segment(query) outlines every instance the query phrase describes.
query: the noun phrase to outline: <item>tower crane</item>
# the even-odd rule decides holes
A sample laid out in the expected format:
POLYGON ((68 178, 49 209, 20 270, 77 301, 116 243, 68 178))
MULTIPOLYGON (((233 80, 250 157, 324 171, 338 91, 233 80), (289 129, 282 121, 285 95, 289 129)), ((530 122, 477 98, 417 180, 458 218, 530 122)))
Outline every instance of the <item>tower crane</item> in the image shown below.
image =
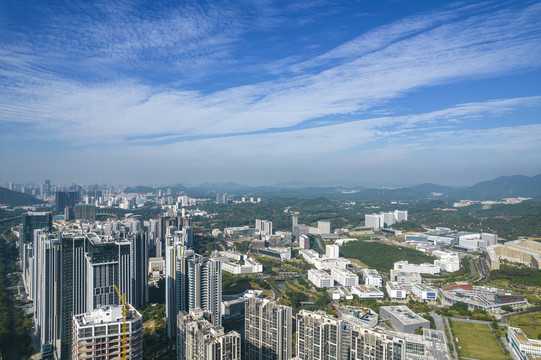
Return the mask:
POLYGON ((128 359, 127 352, 127 316, 129 312, 129 306, 125 299, 125 295, 121 294, 117 286, 115 285, 114 284, 114 288, 118 295, 122 303, 122 312, 123 316, 122 331, 122 336, 121 340, 123 345, 122 346, 122 353, 121 358, 122 360, 126 360, 128 359))

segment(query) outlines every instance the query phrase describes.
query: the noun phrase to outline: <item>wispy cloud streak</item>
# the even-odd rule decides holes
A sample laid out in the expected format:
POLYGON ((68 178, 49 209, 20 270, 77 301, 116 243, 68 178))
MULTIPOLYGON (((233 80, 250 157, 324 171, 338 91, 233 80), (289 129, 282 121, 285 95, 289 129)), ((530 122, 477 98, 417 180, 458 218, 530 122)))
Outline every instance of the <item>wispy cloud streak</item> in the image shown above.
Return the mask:
MULTIPOLYGON (((84 142, 127 145, 146 138, 163 143, 235 135, 294 131, 301 127, 319 126, 328 121, 349 123, 358 118, 367 118, 382 110, 393 113, 386 104, 413 91, 438 85, 496 76, 539 68, 541 64, 541 3, 501 8, 489 3, 446 9, 432 14, 413 17, 380 27, 317 57, 285 67, 295 76, 277 75, 271 80, 241 85, 231 84, 218 91, 207 91, 184 82, 183 77, 160 86, 148 82, 143 74, 137 74, 134 69, 150 68, 156 64, 189 69, 213 72, 212 67, 240 44, 245 23, 235 8, 228 5, 209 4, 202 12, 200 7, 186 5, 180 8, 137 9, 123 2, 90 4, 74 2, 71 6, 80 6, 89 17, 73 22, 65 15, 56 15, 57 22, 45 22, 43 33, 16 46, 12 44, 0 52, 0 127, 10 127, 10 136, 17 135, 14 124, 24 124, 24 137, 36 138, 47 136, 80 144, 84 142), (70 67, 87 66, 82 72, 94 74, 95 80, 90 82, 62 74, 57 68, 63 65, 70 67), (85 61, 50 65, 61 58, 61 50, 83 57, 85 61), (115 80, 105 79, 100 68, 107 69, 115 80), (111 68, 122 65, 122 70, 116 72, 111 68), (29 49, 44 52, 31 54, 29 49), (90 16, 94 10, 99 16, 90 16)), ((392 120, 378 118, 379 127, 398 123, 395 116, 392 120)), ((404 121, 405 128, 415 121, 404 121)), ((361 125, 357 132, 365 130, 361 125)))

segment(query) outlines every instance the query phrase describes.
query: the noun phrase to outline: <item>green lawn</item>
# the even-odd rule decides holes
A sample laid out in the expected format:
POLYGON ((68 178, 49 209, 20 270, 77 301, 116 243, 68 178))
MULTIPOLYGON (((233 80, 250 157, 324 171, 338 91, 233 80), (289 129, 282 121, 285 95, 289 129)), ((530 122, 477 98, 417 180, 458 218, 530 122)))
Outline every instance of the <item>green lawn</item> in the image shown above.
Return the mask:
POLYGON ((541 312, 535 312, 533 313, 529 313, 518 315, 512 316, 508 318, 508 323, 512 326, 521 328, 528 338, 538 339, 538 336, 541 335, 541 312))
POLYGON ((453 336, 459 356, 464 357, 473 358, 481 360, 505 360, 507 359, 496 340, 496 339, 491 329, 488 325, 450 320, 453 336), (458 343, 456 340, 458 337, 458 343))

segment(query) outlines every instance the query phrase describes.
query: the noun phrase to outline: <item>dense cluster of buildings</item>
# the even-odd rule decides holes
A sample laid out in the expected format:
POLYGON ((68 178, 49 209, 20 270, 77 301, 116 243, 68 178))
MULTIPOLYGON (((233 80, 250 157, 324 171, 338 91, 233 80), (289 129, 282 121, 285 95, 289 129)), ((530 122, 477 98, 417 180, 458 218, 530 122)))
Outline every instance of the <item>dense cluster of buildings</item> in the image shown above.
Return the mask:
MULTIPOLYGON (((358 321, 352 316, 337 318, 321 312, 313 312, 305 310, 301 310, 296 317, 297 332, 296 349, 297 359, 341 359, 345 358, 358 360, 367 359, 449 359, 449 352, 444 333, 439 331, 429 329, 424 322, 423 335, 419 335, 403 332, 385 330, 378 327, 366 327, 366 322, 358 321)), ((388 313, 382 310, 384 319, 388 313)))
MULTIPOLYGON (((250 289, 238 295, 222 295, 222 271, 234 274, 261 274, 264 266, 252 256, 235 251, 216 251, 209 258, 194 252, 192 218, 178 206, 194 203, 183 194, 166 206, 168 210, 155 218, 142 222, 136 219, 96 221, 96 208, 106 200, 115 202, 107 194, 76 191, 56 191, 56 208, 65 214, 64 221, 54 221, 51 213, 28 213, 23 216, 19 244, 25 289, 33 303, 37 334, 42 349, 52 352, 51 358, 89 359, 94 358, 113 359, 122 357, 143 359, 143 319, 137 309, 147 305, 149 298, 149 279, 165 279, 167 335, 176 346, 176 359, 216 360, 265 359, 290 360, 295 352, 295 359, 414 359, 450 359, 445 333, 430 329, 430 322, 404 305, 379 307, 379 314, 358 309, 351 312, 330 309, 326 312, 302 310, 293 318, 292 308, 263 297, 263 291, 250 289), (222 319, 239 320, 244 318, 244 334, 223 329, 222 319), (72 218, 85 220, 68 222, 72 218)), ((225 236, 232 248, 235 240, 246 238, 251 242, 251 253, 284 261, 292 258, 291 244, 298 244, 300 256, 313 267, 307 270, 307 279, 316 288, 326 288, 332 301, 359 299, 384 299, 386 293, 392 301, 404 302, 409 297, 430 303, 440 299, 443 304, 465 303, 470 307, 496 312, 504 305, 522 307, 528 304, 523 295, 458 282, 436 290, 423 281, 423 277, 460 270, 459 251, 487 251, 491 268, 497 268, 501 259, 519 262, 541 269, 541 246, 534 241, 520 240, 499 245, 495 234, 458 232, 443 227, 424 234, 406 235, 406 240, 420 249, 437 257, 434 263, 413 264, 406 261, 395 262, 387 282, 376 269, 360 269, 340 255, 340 248, 347 240, 327 241, 324 255, 309 248, 316 235, 322 240, 336 240, 330 221, 318 221, 317 227, 298 224, 298 213, 292 213, 292 232, 275 232, 271 221, 256 218, 254 227, 235 227, 213 232, 216 237, 225 236), (441 247, 453 247, 455 251, 443 251, 441 247)), ((526 359, 526 354, 541 355, 538 340, 527 339, 519 329, 510 328, 508 338, 517 356, 526 359)), ((378 231, 407 218, 406 210, 366 215, 366 226, 378 231)), ((125 195, 117 206, 129 208, 141 202, 137 196, 125 195)), ((226 193, 216 195, 216 203, 228 204, 226 193)))
MULTIPOLYGON (((117 232, 107 235, 97 232, 75 231, 63 230, 53 231, 50 213, 30 213, 24 215, 20 236, 20 243, 23 272, 23 280, 29 299, 32 300, 36 319, 36 332, 42 346, 47 346, 53 349, 57 357, 70 358, 73 354, 75 327, 84 325, 86 318, 91 323, 93 318, 108 319, 113 323, 118 320, 113 315, 117 313, 110 308, 120 304, 120 299, 115 290, 117 287, 131 306, 136 307, 144 306, 148 300, 148 291, 147 270, 148 258, 147 239, 143 231, 133 232, 124 226, 117 232), (100 309, 111 317, 99 315, 100 309), (77 316, 81 314, 87 314, 80 320, 77 316)), ((133 319, 141 317, 132 307, 133 319)), ((133 343, 131 349, 135 350, 141 345, 133 343)), ((130 329, 136 329, 135 323, 130 329)), ((134 342, 139 338, 134 335, 134 342)))
POLYGON ((498 239, 496 234, 486 233, 476 233, 452 230, 444 227, 438 227, 434 230, 420 234, 409 234, 405 236, 406 241, 410 243, 422 243, 434 245, 436 248, 439 247, 452 246, 454 249, 465 252, 471 252, 484 251, 489 246, 497 244, 498 239))

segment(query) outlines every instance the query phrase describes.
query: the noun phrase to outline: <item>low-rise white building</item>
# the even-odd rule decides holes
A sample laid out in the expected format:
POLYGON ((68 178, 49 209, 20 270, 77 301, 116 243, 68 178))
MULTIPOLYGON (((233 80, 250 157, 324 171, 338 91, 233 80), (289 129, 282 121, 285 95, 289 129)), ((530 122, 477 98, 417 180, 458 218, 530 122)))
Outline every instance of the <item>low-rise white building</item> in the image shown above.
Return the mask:
POLYGON ((321 258, 320 257, 320 254, 314 250, 310 249, 301 249, 299 252, 299 253, 304 259, 306 261, 310 264, 315 264, 317 259, 321 258))
POLYGON ((370 286, 380 287, 383 286, 383 281, 381 276, 376 269, 362 269, 362 274, 364 282, 365 285, 370 286))
POLYGON ((359 298, 364 299, 368 298, 383 299, 384 297, 384 293, 376 287, 372 286, 359 285, 357 286, 352 286, 351 289, 352 294, 359 296, 359 298))
POLYGON ((406 300, 407 296, 407 293, 403 286, 395 282, 391 282, 389 280, 386 284, 386 289, 389 296, 391 300, 396 301, 401 301, 406 300))
POLYGON ((486 241, 482 240, 481 238, 481 234, 477 233, 468 233, 470 234, 466 234, 459 236, 459 246, 463 248, 465 248, 472 251, 478 251, 485 248, 486 241))
POLYGON ((223 257, 236 261, 243 261, 246 256, 246 255, 237 252, 231 251, 217 251, 216 253, 218 257, 223 257))
POLYGON ((406 272, 416 272, 420 274, 430 274, 434 275, 440 273, 440 268, 433 264, 428 263, 418 264, 411 264, 407 261, 401 261, 394 263, 394 270, 398 270, 406 272))
POLYGON ((438 266, 442 270, 448 272, 454 272, 460 270, 460 259, 458 253, 450 252, 436 251, 432 254, 438 257, 438 259, 434 261, 434 265, 438 266))
POLYGON ((437 290, 432 288, 424 284, 420 283, 416 283, 411 285, 411 291, 417 298, 421 300, 432 301, 436 301, 437 297, 437 290))
POLYGON ((392 282, 396 282, 400 284, 420 283, 422 282, 422 278, 420 274, 416 272, 408 272, 397 270, 391 269, 390 272, 390 281, 392 282))
POLYGON ((314 265, 317 269, 322 270, 329 270, 333 268, 338 268, 345 269, 351 266, 351 262, 344 258, 338 257, 334 258, 330 258, 325 255, 320 257, 320 254, 313 250, 309 249, 302 249, 298 251, 304 259, 307 262, 314 265))
POLYGON ((287 247, 268 247, 270 248, 260 249, 257 250, 260 255, 268 256, 269 257, 279 259, 280 261, 289 260, 291 259, 291 248, 287 247))
POLYGON ((317 288, 321 288, 325 287, 330 288, 334 286, 334 279, 326 272, 322 270, 315 269, 311 269, 309 270, 308 271, 308 280, 314 284, 317 288))
POLYGON ((516 356, 521 360, 532 360, 530 359, 541 357, 541 341, 536 339, 529 339, 520 328, 508 327, 507 335, 507 339, 516 356))
POLYGON ((223 271, 226 271, 233 274, 240 274, 263 273, 263 265, 256 260, 252 258, 247 257, 244 261, 244 263, 238 262, 230 262, 222 261, 221 266, 223 271))
POLYGON ((349 288, 343 287, 333 287, 335 288, 328 289, 327 292, 330 296, 332 300, 342 300, 340 299, 348 300, 352 300, 353 296, 352 292, 349 288))
POLYGON ((322 258, 316 260, 314 264, 317 269, 326 270, 330 270, 334 268, 342 269, 346 269, 351 266, 351 262, 348 260, 344 258, 335 258, 331 259, 326 257, 322 257, 322 258))
POLYGON ((332 268, 331 271, 331 276, 334 280, 336 282, 342 285, 347 286, 355 286, 359 285, 359 279, 357 275, 348 270, 344 269, 336 268, 332 268))

